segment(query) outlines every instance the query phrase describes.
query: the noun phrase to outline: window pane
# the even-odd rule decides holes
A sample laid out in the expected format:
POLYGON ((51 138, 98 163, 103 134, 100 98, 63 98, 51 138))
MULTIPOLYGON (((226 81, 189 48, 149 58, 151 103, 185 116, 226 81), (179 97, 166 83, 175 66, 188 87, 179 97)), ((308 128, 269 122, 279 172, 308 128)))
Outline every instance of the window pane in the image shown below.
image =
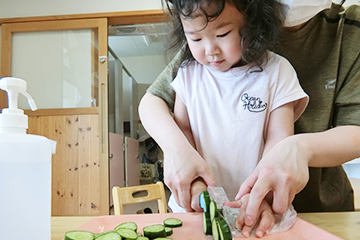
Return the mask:
MULTIPOLYGON (((14 33, 12 40, 12 76, 24 79, 28 83, 27 92, 33 97, 39 109, 54 108, 68 108, 91 107, 96 106, 97 102, 98 80, 97 66, 98 54, 96 43, 96 32, 90 29, 82 29, 79 30, 53 31, 14 33)), ((19 108, 26 109, 30 109, 24 97, 20 97, 19 102, 19 108)))

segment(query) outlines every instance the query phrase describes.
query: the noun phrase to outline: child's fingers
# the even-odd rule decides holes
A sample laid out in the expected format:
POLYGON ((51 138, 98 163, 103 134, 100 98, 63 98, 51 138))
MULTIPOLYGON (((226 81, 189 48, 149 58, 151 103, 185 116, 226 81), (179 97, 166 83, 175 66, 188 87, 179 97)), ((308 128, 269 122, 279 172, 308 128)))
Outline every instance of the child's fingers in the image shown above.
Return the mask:
POLYGON ((199 200, 200 194, 195 194, 192 196, 191 203, 191 208, 196 212, 203 212, 203 210, 200 206, 200 204, 199 200))
POLYGON ((248 195, 244 195, 239 201, 239 205, 241 205, 238 217, 235 222, 235 225, 236 229, 241 230, 242 230, 245 225, 245 213, 246 207, 248 203, 248 195))
POLYGON ((270 211, 264 210, 261 214, 261 219, 255 233, 256 237, 262 237, 267 233, 274 227, 275 223, 275 219, 274 215, 270 211))
POLYGON ((244 226, 242 230, 242 235, 245 237, 250 237, 252 229, 253 229, 253 226, 249 226, 245 225, 244 226))

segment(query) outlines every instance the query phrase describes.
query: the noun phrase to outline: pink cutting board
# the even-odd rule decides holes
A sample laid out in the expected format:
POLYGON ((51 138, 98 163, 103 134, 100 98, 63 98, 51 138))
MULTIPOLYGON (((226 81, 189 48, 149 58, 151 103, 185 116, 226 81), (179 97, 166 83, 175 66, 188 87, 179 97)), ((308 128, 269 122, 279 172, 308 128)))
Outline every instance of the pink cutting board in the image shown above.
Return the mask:
MULTIPOLYGON (((206 240, 213 239, 209 236, 206 236, 203 232, 203 228, 202 213, 168 213, 166 214, 137 214, 104 216, 96 217, 92 219, 77 229, 90 231, 97 233, 113 230, 115 227, 121 223, 130 221, 135 222, 138 226, 138 232, 142 233, 142 229, 146 226, 154 224, 162 224, 164 219, 172 217, 178 218, 183 221, 183 226, 178 228, 173 228, 173 234, 169 237, 175 240, 206 240)), ((332 240, 339 240, 340 238, 299 218, 290 230, 284 232, 266 236, 260 239, 267 240, 317 240, 321 239, 332 240)), ((259 239, 260 238, 250 237, 249 240, 259 239)), ((245 239, 241 237, 234 237, 234 239, 245 239)))

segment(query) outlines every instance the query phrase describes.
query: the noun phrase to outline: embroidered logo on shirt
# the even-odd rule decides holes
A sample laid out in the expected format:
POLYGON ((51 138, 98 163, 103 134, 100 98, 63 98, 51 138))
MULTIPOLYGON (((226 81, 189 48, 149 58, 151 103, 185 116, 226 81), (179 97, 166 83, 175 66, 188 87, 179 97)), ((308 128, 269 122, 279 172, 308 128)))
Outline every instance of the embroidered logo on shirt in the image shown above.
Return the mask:
POLYGON ((250 96, 246 93, 244 93, 241 97, 242 102, 243 100, 243 105, 244 109, 248 109, 251 112, 260 112, 264 111, 267 107, 267 103, 263 102, 259 97, 252 97, 250 96))
POLYGON ((336 84, 336 79, 332 79, 334 80, 327 80, 327 84, 325 85, 325 89, 334 89, 336 84))

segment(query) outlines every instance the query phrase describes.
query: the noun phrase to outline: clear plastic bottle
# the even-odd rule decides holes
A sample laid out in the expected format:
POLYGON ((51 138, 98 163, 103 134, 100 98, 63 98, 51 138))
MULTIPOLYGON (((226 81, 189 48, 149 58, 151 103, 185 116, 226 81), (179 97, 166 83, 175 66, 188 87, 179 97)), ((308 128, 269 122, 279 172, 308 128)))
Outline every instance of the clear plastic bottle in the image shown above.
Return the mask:
POLYGON ((32 110, 36 110, 36 106, 30 95, 26 93, 26 82, 18 78, 2 78, 0 81, 0 89, 7 91, 8 95, 8 108, 2 110, 0 117, 0 239, 18 240, 22 239, 33 240, 51 240, 51 157, 55 152, 56 142, 41 136, 26 134, 28 126, 28 117, 24 114, 23 110, 18 109, 18 95, 20 93, 27 97, 32 110))

